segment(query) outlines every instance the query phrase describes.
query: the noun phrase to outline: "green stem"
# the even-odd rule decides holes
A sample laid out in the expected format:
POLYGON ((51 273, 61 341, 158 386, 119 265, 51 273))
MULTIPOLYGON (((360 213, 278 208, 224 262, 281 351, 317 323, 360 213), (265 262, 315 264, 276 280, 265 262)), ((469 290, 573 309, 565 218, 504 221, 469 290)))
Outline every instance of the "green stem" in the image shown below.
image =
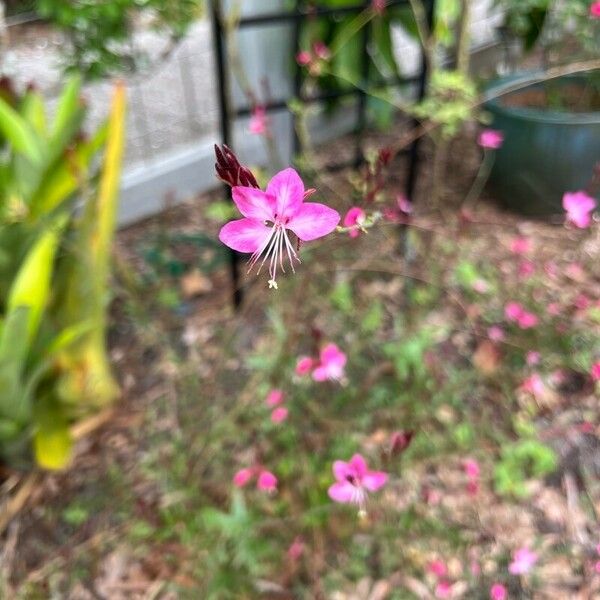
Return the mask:
POLYGON ((471 209, 475 208, 481 194, 489 178, 496 154, 486 149, 484 151, 484 157, 476 177, 463 203, 464 208, 471 209))

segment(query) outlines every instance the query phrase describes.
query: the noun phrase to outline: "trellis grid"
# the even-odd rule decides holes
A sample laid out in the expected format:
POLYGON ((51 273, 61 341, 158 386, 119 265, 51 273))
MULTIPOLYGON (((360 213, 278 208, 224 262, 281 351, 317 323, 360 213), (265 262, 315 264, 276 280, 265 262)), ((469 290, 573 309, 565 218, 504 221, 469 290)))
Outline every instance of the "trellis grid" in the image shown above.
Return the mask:
MULTIPOLYGON (((361 68, 361 80, 358 86, 348 89, 320 93, 304 97, 302 90, 302 68, 296 63, 294 78, 294 98, 308 104, 313 104, 344 97, 358 97, 355 157, 351 162, 330 164, 326 168, 331 171, 351 166, 360 166, 364 161, 362 142, 367 123, 367 91, 373 83, 379 87, 391 87, 409 84, 417 84, 417 101, 421 101, 426 93, 428 78, 428 66, 425 51, 421 48, 420 67, 417 75, 410 77, 396 77, 386 80, 372 81, 368 54, 373 37, 373 25, 371 19, 361 30, 362 63, 361 68)), ((232 125, 236 119, 249 116, 253 107, 248 105, 240 108, 232 109, 229 94, 230 69, 228 61, 227 32, 220 0, 212 0, 211 6, 218 84, 218 98, 221 142, 230 146, 232 139, 232 125)), ((303 21, 321 17, 333 18, 361 13, 372 6, 371 0, 350 6, 327 7, 303 0, 297 0, 295 9, 287 12, 275 12, 241 18, 237 24, 238 28, 244 28, 294 23, 294 54, 300 50, 300 36, 303 21)), ((419 161, 419 137, 402 153, 407 154, 408 166, 405 190, 408 198, 413 198, 419 161)), ((232 250, 230 256, 231 277, 234 291, 233 303, 237 308, 243 300, 239 270, 240 255, 232 250)), ((293 156, 298 156, 302 150, 301 141, 297 133, 296 114, 291 110, 292 124, 293 156)), ((264 108, 268 113, 287 109, 292 97, 267 103, 264 108)), ((423 0, 429 31, 433 27, 435 7, 435 0, 423 0)), ((387 0, 386 8, 410 5, 410 0, 387 0)))

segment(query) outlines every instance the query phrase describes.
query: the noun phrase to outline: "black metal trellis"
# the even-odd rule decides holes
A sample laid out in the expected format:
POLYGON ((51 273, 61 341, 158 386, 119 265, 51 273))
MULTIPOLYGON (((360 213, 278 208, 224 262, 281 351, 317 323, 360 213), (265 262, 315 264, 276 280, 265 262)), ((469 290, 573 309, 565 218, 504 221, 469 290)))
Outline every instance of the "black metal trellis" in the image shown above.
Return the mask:
MULTIPOLYGON (((294 81, 294 96, 305 103, 317 103, 350 96, 358 97, 355 158, 349 163, 327 165, 327 170, 336 170, 350 166, 358 166, 364 162, 362 147, 363 137, 367 122, 367 90, 371 84, 381 87, 391 87, 413 83, 417 85, 417 100, 422 100, 426 92, 428 77, 428 66, 424 48, 421 52, 419 72, 416 76, 386 80, 370 81, 369 47, 373 36, 373 23, 371 19, 361 30, 362 53, 361 76, 360 85, 356 88, 332 91, 304 97, 302 93, 302 68, 296 63, 294 81)), ((229 78, 227 42, 220 0, 211 0, 214 46, 218 79, 218 99, 220 118, 220 132, 222 144, 232 145, 232 120, 251 115, 253 106, 246 106, 232 111, 229 100, 229 78)), ((306 0, 296 0, 296 9, 288 12, 269 13, 241 18, 237 24, 241 28, 294 23, 294 52, 299 51, 301 25, 305 19, 323 17, 337 17, 359 13, 370 8, 372 4, 371 0, 365 0, 361 3, 345 7, 325 7, 312 4, 308 5, 306 0)), ((408 197, 413 198, 419 161, 419 138, 401 153, 408 155, 408 168, 405 191, 408 197)), ((242 302, 242 292, 239 282, 239 254, 231 250, 230 259, 231 276, 234 289, 234 304, 237 308, 242 302)), ((288 109, 289 98, 272 101, 264 106, 267 112, 288 109)), ((297 134, 296 119, 292 113, 292 125, 293 155, 297 156, 301 149, 301 142, 297 134)), ((423 0, 429 29, 433 26, 435 6, 435 0, 423 0)), ((386 8, 410 5, 410 0, 387 0, 386 8)))

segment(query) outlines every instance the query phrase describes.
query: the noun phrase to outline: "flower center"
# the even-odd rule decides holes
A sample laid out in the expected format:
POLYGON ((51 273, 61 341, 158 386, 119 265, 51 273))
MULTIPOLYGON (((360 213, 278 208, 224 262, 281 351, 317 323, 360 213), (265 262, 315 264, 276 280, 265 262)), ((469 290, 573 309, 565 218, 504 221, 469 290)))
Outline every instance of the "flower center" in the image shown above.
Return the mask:
POLYGON ((271 231, 262 244, 250 258, 248 272, 252 270, 262 256, 262 260, 258 269, 257 274, 258 275, 266 261, 269 260, 269 275, 270 273, 269 287, 277 289, 277 285, 276 278, 278 265, 284 273, 285 270, 283 262, 284 254, 288 254, 287 255, 292 272, 295 272, 293 261, 301 262, 289 239, 286 226, 290 218, 282 218, 275 214, 273 222, 267 221, 264 224, 271 227, 271 231))

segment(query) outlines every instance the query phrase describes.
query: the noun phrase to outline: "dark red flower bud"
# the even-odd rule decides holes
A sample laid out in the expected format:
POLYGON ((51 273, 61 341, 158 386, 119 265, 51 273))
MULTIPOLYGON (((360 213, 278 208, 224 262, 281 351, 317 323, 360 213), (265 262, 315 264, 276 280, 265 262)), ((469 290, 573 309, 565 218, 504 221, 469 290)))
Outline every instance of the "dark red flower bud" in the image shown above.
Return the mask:
POLYGON ((392 149, 388 147, 385 147, 379 150, 379 161, 383 166, 387 166, 390 162, 393 156, 393 154, 392 149))
POLYGON ((223 182, 231 187, 240 186, 258 188, 260 187, 250 169, 240 164, 239 160, 231 149, 224 144, 220 147, 214 144, 216 159, 215 168, 217 176, 223 182))
POLYGON ((395 456, 400 454, 406 450, 410 445, 415 434, 414 430, 410 430, 406 431, 398 431, 394 432, 391 436, 391 441, 390 454, 395 456))

